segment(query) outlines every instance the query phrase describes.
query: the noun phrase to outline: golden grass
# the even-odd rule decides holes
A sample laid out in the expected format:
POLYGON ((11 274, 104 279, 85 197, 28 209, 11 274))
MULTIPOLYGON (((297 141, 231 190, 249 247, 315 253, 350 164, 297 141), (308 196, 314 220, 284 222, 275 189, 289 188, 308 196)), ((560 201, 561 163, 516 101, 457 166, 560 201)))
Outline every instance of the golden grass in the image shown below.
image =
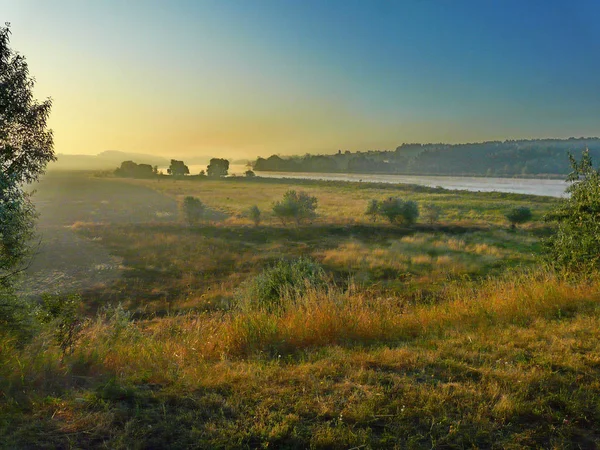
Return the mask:
POLYGON ((52 417, 60 426, 60 433, 71 433, 83 442, 89 433, 101 436, 128 435, 127 427, 138 429, 135 421, 123 425, 112 418, 129 398, 144 398, 146 391, 130 391, 137 386, 160 386, 162 393, 149 403, 160 401, 155 408, 136 403, 136 414, 149 414, 153 424, 160 420, 186 421, 187 407, 205 408, 202 398, 217 400, 208 418, 199 417, 197 422, 212 445, 237 436, 240 429, 275 445, 301 432, 304 445, 340 448, 384 441, 378 424, 387 426, 395 442, 404 442, 412 435, 416 447, 430 446, 434 437, 437 444, 486 446, 491 441, 506 440, 514 446, 546 445, 569 441, 569 420, 585 429, 585 415, 594 418, 593 397, 600 387, 595 376, 600 363, 597 351, 600 340, 600 282, 596 280, 569 282, 550 273, 538 272, 491 280, 479 286, 451 285, 437 304, 408 305, 394 298, 375 298, 358 291, 321 293, 313 292, 281 314, 214 312, 132 322, 108 315, 87 325, 73 355, 61 359, 46 335, 20 351, 9 342, 0 340, 0 369, 4 392, 31 390, 54 393, 74 385, 78 379, 116 380, 116 394, 105 386, 34 406, 40 417, 52 417), (217 411, 229 408, 239 412, 222 415, 217 411), (170 408, 176 400, 182 412, 170 408), (564 430, 556 436, 551 429, 564 430), (465 427, 465 420, 477 428, 465 427), (577 382, 586 388, 577 390, 577 382))

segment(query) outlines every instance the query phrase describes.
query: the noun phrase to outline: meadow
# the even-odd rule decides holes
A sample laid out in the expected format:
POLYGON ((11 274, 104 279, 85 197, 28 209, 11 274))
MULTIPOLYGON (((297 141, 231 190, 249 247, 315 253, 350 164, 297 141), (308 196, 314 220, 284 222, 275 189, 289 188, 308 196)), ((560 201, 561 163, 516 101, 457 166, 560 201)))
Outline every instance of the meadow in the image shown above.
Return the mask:
MULTIPOLYGON (((78 189, 55 189, 61 199, 53 213, 73 236, 99 246, 119 263, 119 275, 76 289, 77 315, 67 324, 61 317, 41 328, 29 342, 5 333, 0 341, 0 448, 595 448, 600 442, 600 343, 600 279, 561 276, 542 263, 543 239, 554 230, 540 219, 556 205, 557 199, 513 194, 457 192, 416 186, 272 179, 121 180, 78 175, 78 189), (305 287, 301 295, 281 294, 281 307, 272 311, 253 307, 250 286, 281 260, 310 260, 323 270, 323 283, 305 287), (441 215, 433 224, 421 219, 409 226, 371 220, 365 213, 368 201, 392 196, 440 207, 441 215), (317 218, 300 225, 284 224, 271 214, 271 205, 292 188, 318 197, 317 218), (186 196, 197 196, 207 207, 206 221, 190 226, 176 212, 186 196), (531 208, 534 220, 512 231, 504 215, 517 205, 531 208), (261 211, 261 222, 255 226, 246 213, 255 204, 261 211), (57 333, 57 325, 73 325, 71 335, 57 333)), ((74 178, 53 181, 58 187, 74 178)))

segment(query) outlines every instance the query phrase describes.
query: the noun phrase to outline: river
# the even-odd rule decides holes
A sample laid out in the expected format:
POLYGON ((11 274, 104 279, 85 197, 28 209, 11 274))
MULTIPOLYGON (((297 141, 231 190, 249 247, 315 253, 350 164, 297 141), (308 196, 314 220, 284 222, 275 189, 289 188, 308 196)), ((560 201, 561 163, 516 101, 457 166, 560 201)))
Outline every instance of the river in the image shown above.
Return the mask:
POLYGON ((511 178, 476 177, 430 176, 406 175, 358 174, 324 173, 276 172, 262 172, 255 172, 259 176, 267 178, 279 178, 308 179, 336 181, 372 182, 398 184, 399 183, 414 184, 432 187, 440 187, 455 190, 479 191, 488 192, 493 191, 559 197, 565 197, 565 190, 568 185, 565 181, 554 179, 533 179, 511 178))

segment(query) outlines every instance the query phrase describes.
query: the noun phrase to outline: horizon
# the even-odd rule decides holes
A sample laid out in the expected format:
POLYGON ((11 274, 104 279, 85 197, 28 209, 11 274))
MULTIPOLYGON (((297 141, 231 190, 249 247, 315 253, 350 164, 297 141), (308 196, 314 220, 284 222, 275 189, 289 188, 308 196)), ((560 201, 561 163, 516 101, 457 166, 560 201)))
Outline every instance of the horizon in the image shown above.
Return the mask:
POLYGON ((4 21, 11 23, 11 46, 25 57, 36 80, 36 97, 54 99, 49 124, 54 131, 56 152, 67 155, 93 155, 109 150, 176 158, 224 154, 233 159, 249 159, 271 155, 326 154, 342 150, 395 149, 401 142, 460 143, 530 139, 567 139, 573 136, 598 136, 600 131, 594 112, 600 108, 600 93, 594 75, 600 65, 593 56, 600 50, 600 39, 594 32, 600 13, 600 5, 586 0, 574 6, 562 1, 536 2, 525 5, 515 1, 484 3, 472 1, 452 2, 305 2, 297 4, 201 1, 145 2, 86 4, 69 0, 50 5, 40 0, 20 1, 0 0, 4 21))

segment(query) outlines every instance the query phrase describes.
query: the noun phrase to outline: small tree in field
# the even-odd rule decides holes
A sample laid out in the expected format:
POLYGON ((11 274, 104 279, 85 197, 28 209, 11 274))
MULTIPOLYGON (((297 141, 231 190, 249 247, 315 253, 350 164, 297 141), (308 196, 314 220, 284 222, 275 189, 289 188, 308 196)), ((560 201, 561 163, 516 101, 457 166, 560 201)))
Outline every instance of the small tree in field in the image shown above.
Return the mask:
POLYGON ((184 217, 185 221, 191 226, 196 224, 203 220, 205 211, 205 207, 203 203, 197 198, 191 196, 187 196, 184 200, 182 206, 182 210, 184 217))
POLYGON ((517 224, 522 224, 527 222, 531 220, 532 216, 531 210, 527 207, 522 206, 514 208, 505 216, 511 224, 511 229, 516 229, 517 224))
POLYGON ((426 204, 423 208, 423 218, 430 224, 436 223, 439 219, 441 213, 441 209, 438 205, 432 204, 426 204))
POLYGON ((566 189, 570 197, 564 198, 556 209, 545 217, 545 221, 556 221, 558 225, 557 231, 546 243, 549 251, 548 258, 552 264, 565 269, 577 272, 589 272, 600 268, 600 170, 594 168, 587 148, 582 155, 581 161, 575 160, 573 156, 569 155, 570 161, 573 170, 566 180, 572 184, 566 189))
POLYGON ((311 219, 316 217, 317 198, 301 191, 290 190, 285 193, 282 201, 278 201, 273 204, 273 214, 277 217, 285 224, 289 220, 293 220, 299 225, 302 221, 311 219))
POLYGON ((399 223, 409 225, 413 224, 419 216, 418 205, 413 201, 404 201, 400 198, 390 197, 379 204, 379 213, 387 218, 390 223, 399 223))
POLYGON ((375 222, 377 220, 377 216, 380 214, 379 207, 379 201, 375 199, 373 199, 369 201, 367 208, 365 212, 365 215, 369 216, 371 221, 375 222))
POLYGON ((249 219, 253 221, 254 225, 257 226, 260 224, 261 218, 261 212, 257 205, 254 205, 248 209, 247 215, 249 219))

